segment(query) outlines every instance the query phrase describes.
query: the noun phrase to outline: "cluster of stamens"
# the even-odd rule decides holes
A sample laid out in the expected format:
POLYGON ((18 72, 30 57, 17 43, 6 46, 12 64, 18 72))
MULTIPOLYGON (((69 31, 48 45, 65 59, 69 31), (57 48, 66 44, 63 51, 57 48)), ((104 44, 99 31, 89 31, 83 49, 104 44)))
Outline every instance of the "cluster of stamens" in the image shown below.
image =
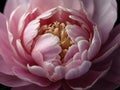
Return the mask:
POLYGON ((60 54, 61 58, 63 59, 67 52, 69 47, 73 44, 72 40, 70 38, 67 33, 65 28, 66 26, 66 24, 65 23, 55 22, 54 23, 47 25, 43 25, 40 29, 39 35, 41 33, 52 33, 52 34, 57 36, 60 40, 59 45, 61 46, 62 50, 62 52, 60 54))

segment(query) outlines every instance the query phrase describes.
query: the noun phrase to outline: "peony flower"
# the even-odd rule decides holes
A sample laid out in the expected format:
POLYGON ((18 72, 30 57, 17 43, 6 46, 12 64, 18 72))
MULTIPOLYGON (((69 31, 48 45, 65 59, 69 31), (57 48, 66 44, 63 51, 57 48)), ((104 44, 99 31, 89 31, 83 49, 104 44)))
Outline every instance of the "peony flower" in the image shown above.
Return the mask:
POLYGON ((113 30, 113 27, 117 17, 117 5, 115 0, 50 0, 8 0, 5 7, 4 14, 0 14, 0 76, 0 83, 7 86, 12 87, 12 90, 112 90, 120 85, 120 50, 119 45, 120 47, 120 26, 116 26, 113 30))

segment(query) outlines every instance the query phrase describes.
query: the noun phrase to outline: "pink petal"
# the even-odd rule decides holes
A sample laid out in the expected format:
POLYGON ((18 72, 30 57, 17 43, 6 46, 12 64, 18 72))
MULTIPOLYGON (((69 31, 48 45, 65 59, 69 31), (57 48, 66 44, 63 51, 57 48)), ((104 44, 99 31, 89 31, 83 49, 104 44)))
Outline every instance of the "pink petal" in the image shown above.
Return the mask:
POLYGON ((0 30, 5 31, 3 32, 7 33, 7 27, 6 23, 7 25, 7 20, 5 16, 1 13, 0 14, 0 22, 1 20, 0 25, 0 30))
POLYGON ((44 68, 43 68, 39 66, 34 66, 36 65, 32 66, 27 65, 28 69, 32 74, 42 77, 46 78, 47 77, 47 73, 44 68))
POLYGON ((8 75, 13 75, 13 72, 11 70, 11 65, 10 65, 6 63, 5 62, 1 56, 0 57, 0 69, 1 67, 0 72, 8 75))
POLYGON ((4 12, 7 17, 9 18, 10 15, 14 9, 15 9, 20 5, 21 5, 25 4, 27 7, 29 0, 23 0, 25 1, 17 0, 7 0, 4 12))
POLYGON ((73 45, 70 47, 69 48, 65 56, 64 61, 66 62, 70 60, 74 55, 76 53, 79 51, 77 45, 73 45))
POLYGON ((46 60, 48 60, 53 59, 57 57, 61 51, 61 48, 58 43, 59 43, 59 38, 58 37, 51 34, 43 34, 45 35, 41 35, 36 42, 35 46, 33 50, 33 51, 35 54, 37 50, 38 51, 43 54, 43 58, 46 60))
POLYGON ((25 50, 21 43, 21 40, 17 39, 19 40, 16 40, 16 44, 17 50, 21 57, 29 61, 32 59, 31 57, 25 50))
POLYGON ((102 43, 104 43, 108 38, 109 34, 111 31, 117 18, 117 4, 115 0, 101 0, 97 1, 99 0, 94 0, 95 9, 93 17, 94 22, 97 24, 100 34, 100 35, 102 38, 102 43))
POLYGON ((30 22, 25 29, 23 36, 23 38, 24 44, 27 50, 30 51, 32 46, 33 40, 36 36, 38 32, 39 28, 40 25, 39 20, 34 20, 30 22))
POLYGON ((56 66, 53 74, 50 78, 52 81, 57 81, 63 79, 65 74, 65 68, 62 66, 57 66, 57 68, 56 66))
POLYGON ((14 74, 21 79, 32 83, 36 84, 40 86, 48 86, 51 82, 47 79, 42 77, 42 78, 35 75, 34 75, 27 70, 23 68, 15 67, 14 69, 13 67, 14 74))
POLYGON ((75 1, 71 0, 62 0, 63 4, 64 5, 60 4, 60 5, 66 8, 72 9, 79 10, 82 8, 82 4, 80 0, 73 0, 75 1))
POLYGON ((89 46, 89 42, 86 40, 80 40, 78 43, 78 48, 80 53, 82 54, 84 50, 87 50, 89 46))
POLYGON ((54 83, 49 86, 47 87, 42 87, 35 85, 31 84, 33 85, 31 85, 20 87, 12 88, 12 90, 58 90, 60 87, 61 86, 60 83, 54 83))
POLYGON ((85 32, 87 31, 81 30, 83 29, 78 26, 74 25, 67 25, 66 28, 66 30, 70 38, 71 38, 74 42, 77 37, 81 37, 88 38, 89 35, 85 32))
MULTIPOLYGON (((30 23, 31 21, 32 23, 35 22, 35 20, 37 16, 41 14, 37 8, 34 9, 32 11, 29 11, 29 10, 22 15, 19 21, 18 32, 19 33, 19 36, 22 36, 22 35, 25 29, 29 23, 30 23), (32 21, 34 21, 32 22, 32 21)), ((36 21, 38 21, 38 19, 36 21)))
POLYGON ((74 89, 78 89, 79 90, 80 87, 80 89, 83 88, 89 88, 91 86, 100 78, 109 70, 107 68, 106 70, 102 72, 94 71, 91 70, 86 73, 83 75, 81 77, 70 80, 67 81, 67 82, 70 87, 74 89))
POLYGON ((54 0, 55 1, 43 0, 45 1, 39 0, 33 0, 35 1, 31 0, 30 1, 31 7, 32 9, 38 7, 42 10, 41 11, 41 13, 46 11, 52 8, 56 7, 61 6, 72 9, 80 10, 81 8, 81 4, 79 0, 74 1, 72 0, 62 0, 58 1, 54 0), (48 2, 49 2, 49 3, 48 4, 48 2), (44 5, 45 4, 47 5, 44 5), (42 8, 43 9, 41 9, 41 8, 42 8))
POLYGON ((89 69, 91 65, 92 64, 88 61, 83 61, 81 65, 79 67, 71 69, 66 73, 65 78, 66 79, 68 80, 76 78, 81 76, 86 73, 89 69))
MULTIPOLYGON (((74 60, 76 59, 74 57, 73 60, 69 61, 66 65, 65 67, 66 71, 67 72, 72 69, 78 68, 82 63, 83 62, 79 59, 74 60)), ((78 54, 78 53, 77 52, 77 54, 78 54)))
POLYGON ((99 33, 96 28, 95 26, 94 34, 92 40, 92 41, 88 50, 88 59, 90 60, 99 52, 101 45, 101 39, 99 33))
POLYGON ((83 0, 83 3, 87 12, 92 19, 94 12, 95 7, 94 9, 94 0, 88 0, 90 1, 86 0, 83 0))
MULTIPOLYGON (((100 56, 96 58, 93 60, 93 64, 97 64, 96 63, 100 64, 102 62, 106 62, 106 58, 112 55, 113 52, 117 50, 118 46, 118 44, 116 44, 113 46, 108 50, 100 56)), ((111 60, 110 58, 107 62, 111 61, 111 60)))
POLYGON ((42 66, 43 64, 43 57, 42 53, 39 52, 41 51, 32 51, 32 56, 34 60, 38 65, 42 66))
POLYGON ((7 32, 2 32, 4 31, 0 30, 0 44, 1 42, 0 47, 0 54, 5 62, 11 64, 9 65, 14 65, 13 59, 12 59, 14 56, 13 52, 10 45, 7 34, 7 32), (11 58, 11 56, 12 56, 12 57, 11 58))
MULTIPOLYGON (((18 26, 19 26, 19 21, 21 17, 24 13, 27 10, 23 6, 20 6, 15 9, 11 14, 9 19, 8 28, 10 33, 11 32, 11 33, 14 36, 14 39, 15 39, 19 37, 19 35, 18 35, 18 26)), ((8 0, 9 1, 9 0, 8 0)), ((16 1, 17 1, 17 0, 16 1)), ((18 0, 19 1, 19 0, 18 0)), ((15 43, 15 42, 14 43, 15 43)))
POLYGON ((12 75, 12 76, 1 73, 0 74, 0 83, 7 86, 12 87, 18 87, 26 85, 29 85, 30 83, 20 79, 15 76, 12 75))

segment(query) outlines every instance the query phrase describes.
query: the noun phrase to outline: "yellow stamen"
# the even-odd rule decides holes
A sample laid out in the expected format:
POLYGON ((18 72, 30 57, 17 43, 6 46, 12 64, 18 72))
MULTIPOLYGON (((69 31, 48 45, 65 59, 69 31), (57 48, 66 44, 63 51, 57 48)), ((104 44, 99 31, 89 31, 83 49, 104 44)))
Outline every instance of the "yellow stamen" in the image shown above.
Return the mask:
POLYGON ((59 37, 60 41, 59 43, 62 49, 61 53, 60 54, 61 58, 63 59, 67 52, 69 47, 73 44, 72 40, 70 38, 67 33, 65 28, 66 26, 66 24, 70 24, 68 21, 65 25, 65 23, 61 23, 56 21, 56 22, 53 23, 48 25, 43 25, 40 29, 39 34, 46 33, 51 33, 59 37))

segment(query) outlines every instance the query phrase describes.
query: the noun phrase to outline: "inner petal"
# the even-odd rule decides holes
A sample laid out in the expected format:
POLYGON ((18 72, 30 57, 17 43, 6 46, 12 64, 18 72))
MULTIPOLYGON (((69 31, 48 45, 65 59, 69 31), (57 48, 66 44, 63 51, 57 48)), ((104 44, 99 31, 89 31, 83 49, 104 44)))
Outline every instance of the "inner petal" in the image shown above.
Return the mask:
POLYGON ((63 59, 67 52, 69 47, 73 44, 72 40, 70 38, 67 33, 65 27, 67 26, 65 25, 71 24, 69 22, 63 23, 57 21, 55 22, 54 22, 48 25, 44 25, 40 28, 39 32, 40 36, 41 34, 50 33, 51 33, 56 36, 60 39, 59 45, 61 46, 62 50, 60 54, 61 58, 62 59, 63 59))

